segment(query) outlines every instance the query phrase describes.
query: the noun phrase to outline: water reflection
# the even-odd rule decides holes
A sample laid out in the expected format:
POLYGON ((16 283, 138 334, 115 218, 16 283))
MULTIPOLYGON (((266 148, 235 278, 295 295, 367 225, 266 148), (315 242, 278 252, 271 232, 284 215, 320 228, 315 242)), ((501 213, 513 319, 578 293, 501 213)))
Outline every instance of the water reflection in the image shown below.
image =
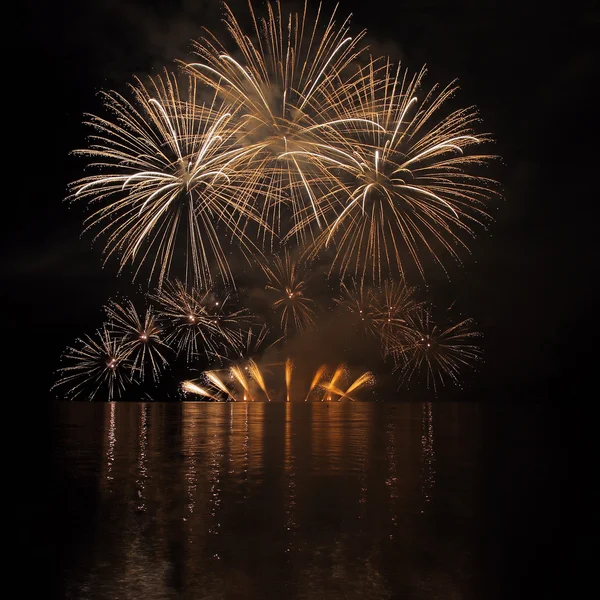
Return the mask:
POLYGON ((423 497, 424 507, 421 511, 423 513, 427 505, 431 502, 435 481, 435 461, 434 440, 433 415, 432 404, 429 402, 422 405, 422 423, 421 446, 421 492, 423 497))
POLYGON ((71 448, 77 444, 90 478, 98 479, 97 509, 81 504, 89 525, 88 537, 94 541, 66 566, 67 586, 73 598, 243 598, 431 598, 432 589, 454 589, 455 597, 476 598, 460 576, 458 565, 469 548, 461 533, 431 541, 440 518, 436 499, 445 480, 451 483, 445 491, 443 523, 462 522, 474 513, 473 497, 458 484, 478 455, 454 439, 455 422, 437 418, 433 405, 291 403, 220 403, 69 405, 62 408, 56 428, 63 433, 67 421, 76 428, 59 443, 59 457, 72 471, 85 467, 72 460, 71 448), (444 451, 443 466, 435 457, 444 451), (468 451, 470 460, 465 467, 464 452, 468 451))
POLYGON ((140 404, 140 421, 139 444, 138 471, 138 477, 136 481, 137 489, 137 493, 139 500, 137 509, 143 511, 146 509, 144 496, 145 486, 145 482, 147 475, 147 447, 148 425, 147 420, 148 404, 140 404))
POLYGON ((295 404, 291 403, 286 403, 285 414, 285 452, 284 463, 285 467, 284 492, 285 516, 285 526, 287 534, 287 541, 286 552, 290 553, 294 546, 294 540, 297 526, 295 510, 296 502, 296 480, 297 476, 296 467, 296 458, 293 445, 292 435, 293 423, 292 412, 295 404))

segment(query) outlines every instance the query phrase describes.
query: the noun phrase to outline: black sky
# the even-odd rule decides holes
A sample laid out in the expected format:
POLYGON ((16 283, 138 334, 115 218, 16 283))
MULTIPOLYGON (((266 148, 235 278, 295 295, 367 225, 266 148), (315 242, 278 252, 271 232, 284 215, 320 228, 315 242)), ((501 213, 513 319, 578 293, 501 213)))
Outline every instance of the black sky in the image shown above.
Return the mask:
MULTIPOLYGON (((592 129, 598 122, 591 95, 598 55, 595 39, 599 23, 597 2, 562 3, 562 9, 538 8, 526 2, 411 0, 385 4, 340 0, 340 15, 352 11, 354 32, 366 27, 374 53, 388 52, 412 69, 428 64, 428 82, 460 80, 462 104, 479 106, 485 130, 493 133, 497 141, 495 150, 504 160, 493 169, 505 194, 489 234, 475 240, 464 270, 453 270, 453 292, 462 311, 476 318, 485 334, 486 365, 464 397, 499 400, 548 399, 581 386, 589 368, 588 335, 595 320, 591 293, 596 283, 597 192, 594 188, 592 129)), ((189 55, 190 39, 199 35, 202 24, 216 29, 221 9, 216 0, 160 2, 101 0, 94 2, 38 2, 29 5, 23 61, 17 81, 12 83, 7 127, 14 118, 18 134, 5 137, 5 169, 4 222, 2 262, 2 305, 17 371, 28 376, 39 392, 46 395, 61 351, 75 336, 92 332, 101 321, 101 306, 118 291, 128 289, 125 277, 117 278, 114 263, 102 270, 100 244, 90 249, 91 237, 80 238, 84 211, 62 203, 67 183, 81 175, 82 163, 68 153, 86 142, 82 113, 99 111, 98 89, 124 90, 133 75, 144 76, 189 55), (17 179, 9 174, 16 165, 17 179)))

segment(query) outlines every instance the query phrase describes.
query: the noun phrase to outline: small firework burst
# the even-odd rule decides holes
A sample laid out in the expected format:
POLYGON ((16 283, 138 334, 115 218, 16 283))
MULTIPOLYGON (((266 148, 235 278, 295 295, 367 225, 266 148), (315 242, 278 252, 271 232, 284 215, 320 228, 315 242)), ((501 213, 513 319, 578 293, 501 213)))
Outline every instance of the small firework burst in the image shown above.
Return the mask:
POLYGON ((286 250, 282 256, 275 256, 270 264, 261 266, 268 280, 266 288, 274 298, 272 305, 273 310, 280 315, 280 324, 285 336, 293 330, 300 331, 314 325, 314 301, 306 295, 308 278, 306 264, 295 261, 286 250))
POLYGON ((420 305, 415 298, 416 288, 407 286, 402 282, 387 279, 383 284, 372 293, 374 313, 373 319, 377 331, 382 343, 384 356, 388 356, 394 347, 398 346, 412 331, 409 320, 414 311, 418 309, 420 305))
POLYGON ((174 347, 179 354, 185 354, 187 361, 190 362, 202 354, 208 357, 220 356, 224 348, 239 348, 242 342, 242 335, 239 329, 234 329, 233 324, 238 324, 241 319, 247 318, 247 311, 224 312, 218 305, 211 290, 205 290, 194 287, 189 288, 179 280, 168 282, 160 292, 152 296, 159 306, 159 313, 168 323, 168 331, 165 341, 174 347))
POLYGON ((412 380, 424 377, 427 386, 437 392, 439 384, 445 385, 449 381, 459 385, 459 376, 462 369, 471 367, 481 359, 481 350, 473 341, 482 334, 472 330, 473 319, 466 319, 446 327, 439 326, 433 321, 430 311, 425 308, 421 308, 412 314, 409 321, 412 332, 401 345, 397 346, 393 352, 403 381, 408 384, 412 380))
POLYGON ((378 311, 375 305, 373 290, 369 287, 361 284, 353 280, 350 284, 342 283, 340 296, 334 300, 339 310, 345 313, 351 318, 353 326, 356 326, 359 330, 368 335, 374 337, 378 337, 379 328, 378 319, 378 311))
POLYGON ((248 334, 255 319, 247 308, 239 308, 235 297, 227 292, 222 299, 214 292, 207 295, 204 305, 206 311, 216 332, 213 338, 215 346, 222 358, 237 354, 248 341, 248 334))
POLYGON ((112 400, 120 395, 131 380, 131 364, 130 359, 131 348, 122 343, 120 339, 115 336, 105 327, 96 333, 95 337, 86 336, 82 339, 77 340, 76 346, 68 347, 63 357, 70 364, 59 369, 60 378, 53 387, 64 387, 66 396, 73 399, 84 395, 91 401, 102 388, 107 394, 107 399, 112 400))
POLYGON ((145 378, 146 369, 150 368, 153 380, 157 381, 164 370, 168 365, 167 355, 171 349, 163 340, 165 333, 164 329, 152 307, 147 307, 141 316, 132 302, 129 300, 123 304, 112 302, 105 308, 109 321, 107 327, 113 335, 121 339, 121 343, 130 350, 130 356, 134 376, 141 380, 145 378))

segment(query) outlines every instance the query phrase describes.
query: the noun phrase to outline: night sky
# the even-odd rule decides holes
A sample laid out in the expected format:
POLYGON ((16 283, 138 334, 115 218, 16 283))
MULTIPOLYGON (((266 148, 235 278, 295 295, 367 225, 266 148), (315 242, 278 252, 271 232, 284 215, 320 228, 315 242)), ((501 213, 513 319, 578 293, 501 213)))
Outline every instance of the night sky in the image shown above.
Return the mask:
MULTIPOLYGON (((492 150, 503 158, 490 173, 502 183, 504 199, 498 203, 493 226, 471 243, 472 256, 466 256, 464 268, 453 268, 449 296, 455 299, 463 314, 475 317, 483 334, 486 364, 469 382, 463 398, 504 401, 548 400, 558 392, 567 392, 586 376, 588 330, 595 319, 590 295, 595 282, 596 193, 592 191, 592 156, 586 141, 597 118, 590 114, 590 91, 597 59, 592 33, 599 23, 597 2, 571 3, 558 13, 555 9, 536 10, 525 2, 423 1, 398 1, 393 12, 376 3, 341 2, 340 15, 353 11, 353 32, 366 28, 374 54, 388 53, 413 70, 428 65, 426 84, 460 79, 460 104, 478 106, 483 120, 482 131, 492 132, 497 141, 492 150)), ((17 120, 18 133, 11 135, 5 166, 18 166, 18 179, 6 174, 2 268, 2 302, 17 369, 41 395, 47 395, 61 351, 79 335, 92 332, 102 322, 102 305, 117 292, 131 289, 127 276, 116 278, 117 265, 112 261, 102 269, 101 242, 92 246, 92 235, 81 236, 84 207, 63 204, 67 183, 81 176, 84 163, 68 153, 86 143, 83 113, 102 109, 97 93, 101 89, 123 90, 134 74, 143 77, 190 55, 190 39, 199 35, 201 25, 216 29, 221 9, 216 1, 134 2, 103 0, 97 2, 34 3, 31 7, 26 53, 32 59, 22 66, 20 86, 13 87, 8 123, 17 120)))

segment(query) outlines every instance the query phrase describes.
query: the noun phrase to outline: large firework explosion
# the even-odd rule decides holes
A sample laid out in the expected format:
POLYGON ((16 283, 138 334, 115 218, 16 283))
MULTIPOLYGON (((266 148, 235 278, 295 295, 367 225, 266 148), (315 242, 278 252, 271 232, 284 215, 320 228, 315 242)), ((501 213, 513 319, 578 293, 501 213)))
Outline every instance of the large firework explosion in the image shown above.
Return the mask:
MULTIPOLYGON (((125 381, 142 379, 148 369, 156 380, 165 369, 169 354, 185 356, 186 362, 245 360, 250 380, 238 363, 227 367, 246 397, 251 379, 267 394, 257 346, 285 343, 287 337, 317 326, 320 306, 307 292, 308 276, 325 261, 329 284, 340 289, 335 305, 351 325, 378 342, 384 359, 391 359, 406 381, 414 381, 424 371, 426 383, 458 381, 459 369, 478 358, 467 320, 440 331, 415 296, 413 275, 423 282, 429 269, 460 260, 469 240, 489 222, 489 203, 496 193, 496 183, 480 172, 493 157, 482 151, 491 136, 477 132, 479 120, 475 108, 448 108, 458 89, 456 83, 424 87, 425 69, 412 73, 384 57, 370 57, 363 43, 365 31, 352 32, 349 18, 340 19, 336 9, 327 17, 320 6, 313 17, 307 9, 286 13, 279 2, 270 2, 261 17, 249 3, 249 27, 225 4, 225 38, 206 30, 194 46, 196 56, 180 64, 180 70, 133 83, 126 94, 105 92, 106 115, 86 118, 95 131, 86 149, 76 151, 94 172, 72 183, 68 199, 90 206, 86 227, 105 239, 107 258, 117 256, 121 270, 132 264, 134 279, 143 269, 149 283, 149 312, 138 314, 132 303, 111 303, 100 341, 88 339, 65 355, 75 363, 61 370, 60 383, 74 385, 79 395, 87 371, 93 395, 105 383, 110 399, 123 389, 125 381), (236 304, 239 272, 255 271, 259 263, 283 336, 275 340, 263 320, 236 304), (435 340, 435 354, 422 345, 421 340, 435 340)), ((318 366, 312 386, 329 396, 348 397, 373 377, 365 374, 343 391, 333 377, 319 388, 318 366)), ((203 386, 188 380, 185 388, 209 399, 220 398, 213 381, 203 386)), ((284 356, 286 378, 290 379, 296 364, 284 356)))

